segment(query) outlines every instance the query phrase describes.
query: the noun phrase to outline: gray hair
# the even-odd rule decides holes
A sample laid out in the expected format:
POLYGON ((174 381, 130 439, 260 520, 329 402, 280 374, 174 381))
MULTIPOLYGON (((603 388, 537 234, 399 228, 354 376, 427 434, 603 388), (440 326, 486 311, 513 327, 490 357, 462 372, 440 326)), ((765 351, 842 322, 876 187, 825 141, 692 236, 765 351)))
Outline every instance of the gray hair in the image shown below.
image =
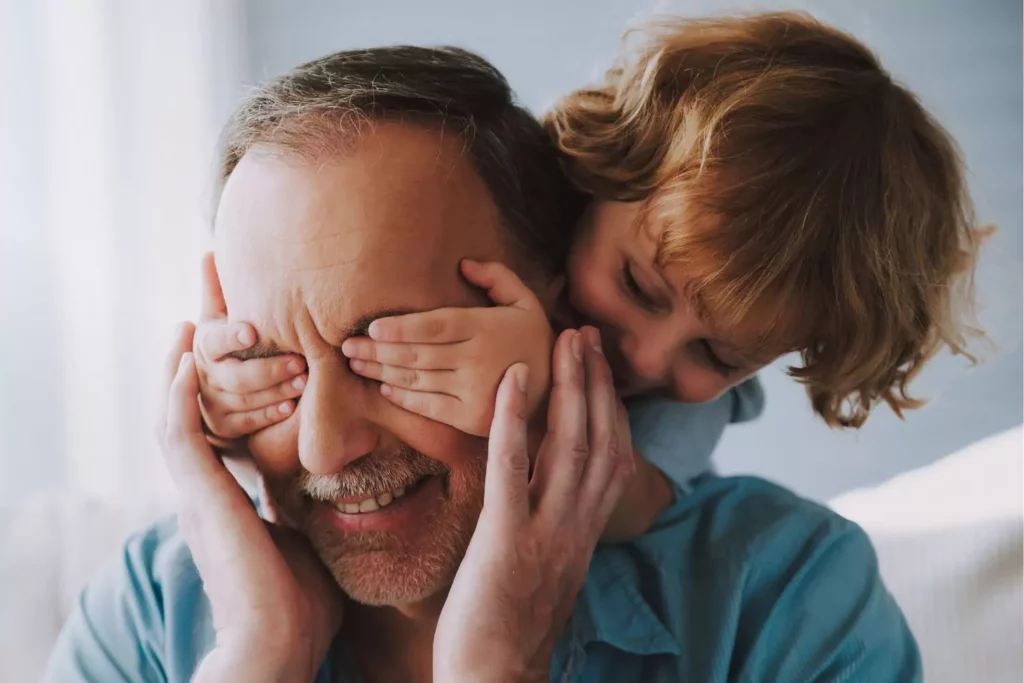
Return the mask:
POLYGON ((575 225, 584 208, 585 198, 562 173, 558 153, 538 120, 516 101, 508 82, 494 66, 476 54, 454 47, 432 48, 393 46, 335 53, 300 66, 256 89, 239 107, 224 130, 220 174, 221 189, 244 154, 256 144, 308 156, 340 151, 373 121, 400 121, 440 127, 456 132, 462 139, 466 153, 487 186, 509 235, 525 257, 551 275, 562 271, 575 225))

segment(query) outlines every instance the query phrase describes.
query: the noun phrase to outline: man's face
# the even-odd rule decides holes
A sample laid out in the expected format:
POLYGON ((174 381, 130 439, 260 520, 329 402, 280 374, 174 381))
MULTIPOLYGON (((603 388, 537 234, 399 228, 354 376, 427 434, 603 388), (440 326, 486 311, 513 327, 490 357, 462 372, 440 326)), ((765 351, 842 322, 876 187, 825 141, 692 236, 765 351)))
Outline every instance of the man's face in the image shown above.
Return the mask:
POLYGON ((401 124, 380 124, 362 134, 352 148, 312 163, 258 148, 244 155, 224 189, 216 224, 216 260, 231 319, 252 322, 259 334, 258 354, 295 353, 305 356, 309 371, 308 384, 292 417, 252 437, 250 447, 281 516, 306 534, 341 586, 352 598, 370 604, 392 604, 420 600, 450 583, 467 546, 482 505, 485 442, 402 410, 382 398, 378 384, 353 374, 339 348, 346 337, 364 334, 370 320, 397 312, 482 304, 484 300, 457 275, 460 257, 509 262, 510 257, 488 189, 461 153, 461 139, 430 130, 401 124))

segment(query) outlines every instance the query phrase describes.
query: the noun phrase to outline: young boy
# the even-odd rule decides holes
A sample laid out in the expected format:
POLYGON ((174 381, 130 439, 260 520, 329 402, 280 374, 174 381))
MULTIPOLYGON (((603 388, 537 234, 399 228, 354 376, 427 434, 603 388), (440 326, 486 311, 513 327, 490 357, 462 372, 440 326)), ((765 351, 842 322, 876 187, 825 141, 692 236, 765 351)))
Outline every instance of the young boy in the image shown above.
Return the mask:
MULTIPOLYGON (((855 39, 804 15, 784 13, 698 20, 668 18, 628 34, 616 63, 601 82, 566 96, 545 119, 570 178, 594 199, 577 230, 566 272, 566 326, 596 325, 634 422, 657 423, 637 449, 681 486, 704 470, 725 424, 760 412, 761 397, 754 373, 783 354, 798 351, 803 362, 789 371, 807 387, 813 408, 830 426, 859 427, 879 402, 899 413, 920 403, 908 395, 908 383, 940 348, 965 354, 962 316, 968 312, 979 237, 955 144, 908 90, 893 82, 872 54, 855 39)), ((501 374, 514 362, 528 362, 534 407, 546 389, 552 329, 536 298, 503 264, 463 262, 463 275, 488 291, 496 306, 482 309, 447 309, 375 321, 367 338, 352 338, 342 346, 354 372, 381 382, 382 394, 400 406, 474 434, 486 435, 501 374)), ((228 365, 218 359, 256 341, 250 327, 249 338, 208 335, 210 348, 196 348, 202 376, 217 374, 218 382, 203 382, 203 404, 209 430, 220 437, 235 438, 289 417, 304 383, 302 358, 275 358, 228 365)))

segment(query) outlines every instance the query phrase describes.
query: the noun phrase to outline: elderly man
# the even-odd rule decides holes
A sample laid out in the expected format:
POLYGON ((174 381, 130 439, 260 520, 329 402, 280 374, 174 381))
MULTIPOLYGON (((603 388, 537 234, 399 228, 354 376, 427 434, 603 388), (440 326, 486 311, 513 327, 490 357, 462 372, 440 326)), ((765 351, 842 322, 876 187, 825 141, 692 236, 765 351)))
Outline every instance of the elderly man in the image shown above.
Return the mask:
MULTIPOLYGON (((629 542, 594 548, 633 466, 628 434, 594 330, 567 330, 556 342, 548 424, 526 423, 522 365, 511 367, 501 385, 488 444, 385 402, 374 383, 352 374, 337 348, 379 316, 441 307, 481 305, 480 295, 459 278, 457 265, 463 257, 508 262, 547 304, 581 202, 562 177, 538 123, 516 105, 502 76, 479 57, 454 49, 387 48, 335 54, 297 69, 262 89, 240 109, 228 131, 223 190, 216 222, 216 261, 230 317, 251 322, 260 335, 256 354, 298 353, 308 360, 308 385, 293 417, 252 437, 249 446, 262 478, 258 512, 206 444, 200 424, 191 326, 183 326, 169 363, 163 447, 182 499, 182 513, 130 539, 122 556, 84 593, 53 654, 48 675, 53 681, 537 681, 904 681, 919 678, 919 656, 900 613, 880 582, 872 549, 860 529, 829 512, 759 480, 704 477, 687 494, 660 481, 660 515, 648 534, 629 542)), ((222 303, 211 293, 207 315, 222 303)))

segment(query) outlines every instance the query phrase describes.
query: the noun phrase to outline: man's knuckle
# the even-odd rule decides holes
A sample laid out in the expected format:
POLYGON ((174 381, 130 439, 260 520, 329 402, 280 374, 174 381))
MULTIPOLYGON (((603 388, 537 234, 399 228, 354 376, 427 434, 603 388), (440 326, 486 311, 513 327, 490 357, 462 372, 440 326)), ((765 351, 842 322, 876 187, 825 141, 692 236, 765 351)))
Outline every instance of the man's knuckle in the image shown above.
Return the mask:
POLYGON ((528 473, 530 466, 529 458, 525 452, 517 449, 509 454, 507 457, 508 466, 511 471, 517 474, 523 474, 528 473))

